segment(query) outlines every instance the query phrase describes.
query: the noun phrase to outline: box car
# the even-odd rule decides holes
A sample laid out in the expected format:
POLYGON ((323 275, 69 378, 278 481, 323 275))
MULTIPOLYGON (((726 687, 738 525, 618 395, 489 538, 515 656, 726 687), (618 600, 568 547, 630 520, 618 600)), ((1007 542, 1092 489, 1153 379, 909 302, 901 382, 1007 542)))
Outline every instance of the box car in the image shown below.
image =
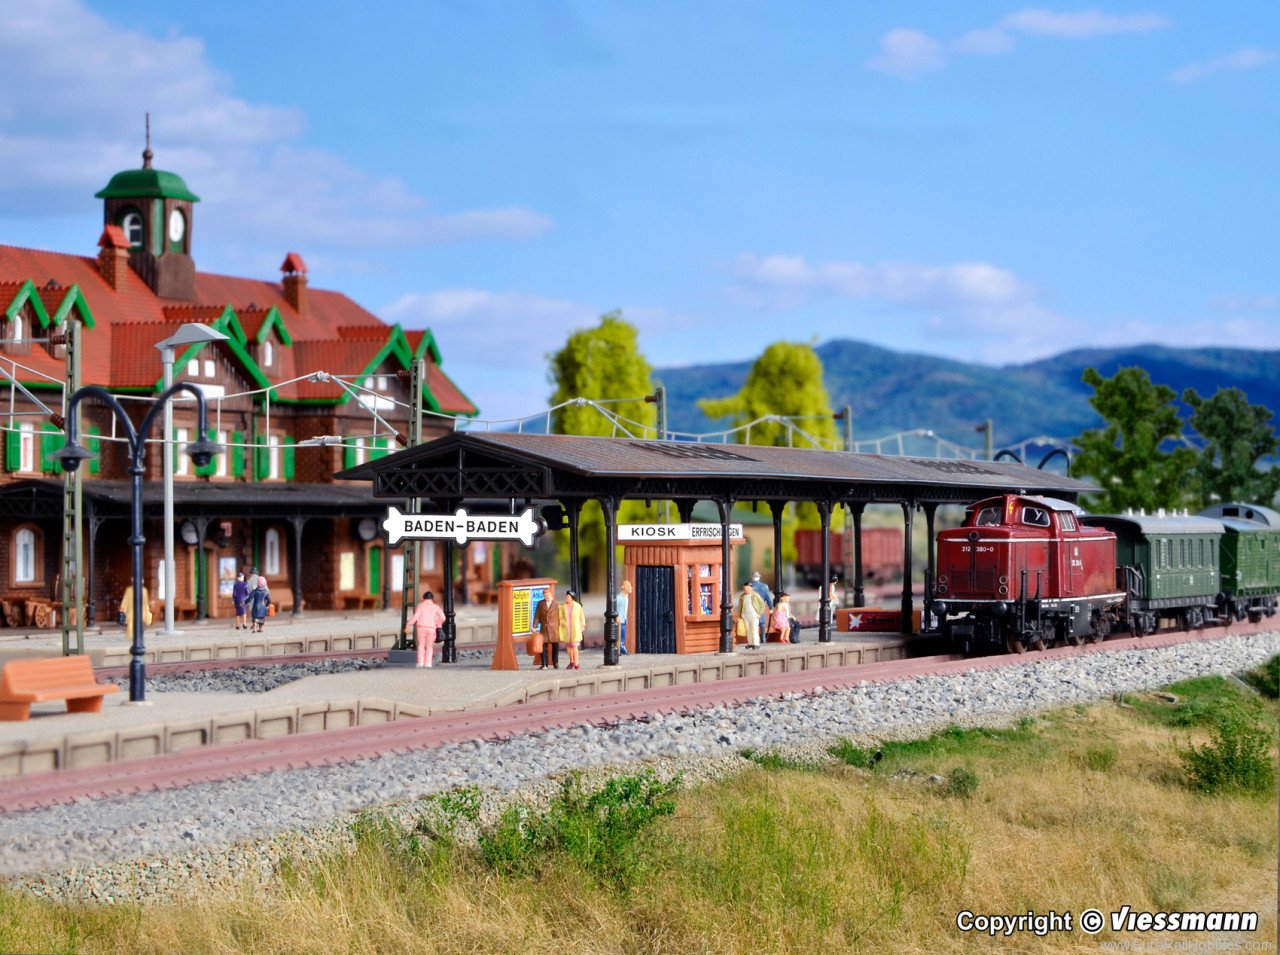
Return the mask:
MULTIPOLYGON (((864 527, 861 531, 864 579, 883 582, 901 578, 904 565, 903 530, 899 528, 864 527)), ((821 581, 822 563, 821 546, 822 538, 820 529, 798 529, 795 533, 796 556, 795 567, 797 575, 810 586, 818 586, 821 581)), ((852 569, 845 570, 844 561, 845 536, 843 532, 833 531, 829 533, 829 561, 832 573, 839 574, 842 579, 852 579, 852 569)))

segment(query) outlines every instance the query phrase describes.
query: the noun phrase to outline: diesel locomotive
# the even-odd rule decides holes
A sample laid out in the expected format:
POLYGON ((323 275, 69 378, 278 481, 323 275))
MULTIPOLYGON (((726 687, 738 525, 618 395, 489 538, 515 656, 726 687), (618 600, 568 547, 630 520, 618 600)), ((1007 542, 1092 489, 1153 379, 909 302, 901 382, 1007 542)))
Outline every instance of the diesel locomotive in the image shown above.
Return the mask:
POLYGON ((927 603, 942 635, 966 654, 1002 648, 1012 652, 1099 640, 1116 629, 1142 636, 1169 625, 1192 629, 1212 623, 1274 615, 1280 586, 1280 513, 1254 505, 1224 503, 1195 516, 1184 514, 1090 515, 1074 504, 1050 498, 1008 494, 979 501, 967 509, 963 526, 937 534, 936 570, 927 588, 927 603))

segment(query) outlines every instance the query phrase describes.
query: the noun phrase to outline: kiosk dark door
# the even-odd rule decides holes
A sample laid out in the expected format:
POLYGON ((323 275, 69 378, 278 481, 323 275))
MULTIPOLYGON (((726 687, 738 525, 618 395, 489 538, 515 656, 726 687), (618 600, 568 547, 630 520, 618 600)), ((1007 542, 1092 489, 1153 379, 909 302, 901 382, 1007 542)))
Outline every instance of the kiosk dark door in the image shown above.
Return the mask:
POLYGON ((641 565, 636 567, 636 603, 637 653, 676 653, 675 628, 675 605, 674 568, 667 566, 649 566, 641 565))

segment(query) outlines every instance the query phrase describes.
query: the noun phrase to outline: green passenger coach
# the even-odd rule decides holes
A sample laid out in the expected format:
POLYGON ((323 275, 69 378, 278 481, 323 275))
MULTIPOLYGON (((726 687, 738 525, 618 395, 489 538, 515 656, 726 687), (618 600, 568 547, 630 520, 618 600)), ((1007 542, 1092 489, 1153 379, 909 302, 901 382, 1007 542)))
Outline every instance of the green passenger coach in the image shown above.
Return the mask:
POLYGON ((1220 504, 1200 512, 1202 516, 1221 521, 1225 528, 1221 550, 1221 594, 1219 600, 1220 613, 1239 619, 1247 617, 1255 622, 1276 612, 1276 595, 1280 590, 1280 514, 1270 508, 1242 503, 1220 504))
POLYGON ((1219 605, 1221 549, 1226 529, 1222 521, 1206 517, 1160 513, 1155 514, 1091 515, 1081 518, 1085 525, 1108 529, 1117 535, 1118 584, 1127 591, 1128 628, 1136 634, 1153 633, 1164 619, 1188 629, 1200 627, 1216 618, 1219 605))

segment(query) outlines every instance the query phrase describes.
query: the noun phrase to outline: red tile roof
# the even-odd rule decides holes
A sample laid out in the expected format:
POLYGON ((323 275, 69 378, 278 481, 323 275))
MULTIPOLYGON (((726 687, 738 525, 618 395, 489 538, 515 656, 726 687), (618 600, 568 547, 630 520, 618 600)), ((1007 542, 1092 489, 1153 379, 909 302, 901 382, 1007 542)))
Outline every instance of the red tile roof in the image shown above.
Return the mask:
MULTIPOLYGON (((188 303, 159 298, 131 268, 126 270, 117 292, 101 276, 96 258, 0 245, 0 311, 8 306, 29 279, 35 284, 42 303, 51 316, 62 303, 72 285, 78 286, 94 320, 94 328, 86 329, 82 380, 117 388, 143 388, 155 385, 161 378, 159 355, 153 346, 185 321, 214 322, 231 306, 250 343, 256 338, 270 308, 277 308, 293 341, 293 347, 275 347, 272 367, 263 370, 269 380, 280 382, 321 369, 337 376, 362 374, 394 333, 393 328, 340 292, 308 288, 304 313, 295 312, 276 282, 197 272, 195 282, 196 303, 188 303)), ((478 410, 440 369, 433 365, 427 381, 439 406, 452 413, 473 414, 478 410)), ((281 388, 281 398, 338 400, 346 393, 331 383, 301 382, 281 388)), ((64 361, 53 358, 46 347, 35 345, 19 364, 60 381, 64 376, 64 361)), ((99 243, 116 247, 124 237, 117 227, 106 227, 99 243)), ((290 253, 283 264, 303 273, 306 265, 297 253, 290 253)), ((412 341, 415 348, 424 333, 415 331, 412 341)))

